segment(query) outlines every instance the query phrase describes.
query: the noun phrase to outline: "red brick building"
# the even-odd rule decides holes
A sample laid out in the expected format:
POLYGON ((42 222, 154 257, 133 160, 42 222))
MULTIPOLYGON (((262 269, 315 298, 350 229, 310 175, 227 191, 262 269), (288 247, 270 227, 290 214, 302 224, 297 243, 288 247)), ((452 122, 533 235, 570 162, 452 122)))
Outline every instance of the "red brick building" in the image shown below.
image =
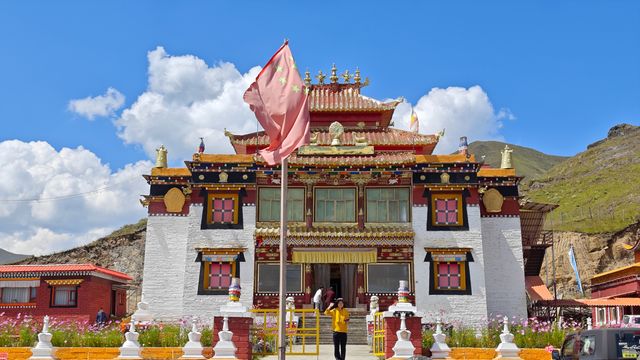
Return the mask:
POLYGON ((14 316, 19 313, 24 315, 28 314, 37 317, 47 315, 59 318, 71 318, 82 320, 95 321, 96 315, 101 307, 110 317, 123 317, 126 313, 126 290, 131 277, 123 273, 89 264, 64 264, 60 265, 6 265, 0 266, 0 312, 7 316, 14 316))

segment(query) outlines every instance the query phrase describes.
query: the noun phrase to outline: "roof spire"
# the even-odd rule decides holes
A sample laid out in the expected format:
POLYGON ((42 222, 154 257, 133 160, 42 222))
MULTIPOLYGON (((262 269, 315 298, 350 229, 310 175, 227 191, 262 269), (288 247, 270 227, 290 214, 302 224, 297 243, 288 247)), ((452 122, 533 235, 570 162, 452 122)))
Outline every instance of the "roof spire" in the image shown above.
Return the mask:
POLYGON ((360 71, 358 67, 356 67, 354 78, 353 77, 355 84, 356 84, 360 85, 361 81, 360 71))
POLYGON ((353 75, 349 74, 349 70, 345 70, 343 74, 341 76, 343 79, 345 84, 351 83, 350 82, 350 78, 351 80, 352 76, 353 75))
POLYGON ((308 88, 311 84, 311 79, 309 70, 308 69, 305 71, 305 75, 304 82, 305 84, 308 88))
POLYGON ((324 82, 326 77, 327 76, 323 74, 322 70, 319 70, 318 73, 319 74, 315 76, 318 81, 318 83, 322 85, 324 82))
POLYGON ((336 84, 338 82, 337 69, 335 63, 332 66, 330 80, 332 84, 336 84))

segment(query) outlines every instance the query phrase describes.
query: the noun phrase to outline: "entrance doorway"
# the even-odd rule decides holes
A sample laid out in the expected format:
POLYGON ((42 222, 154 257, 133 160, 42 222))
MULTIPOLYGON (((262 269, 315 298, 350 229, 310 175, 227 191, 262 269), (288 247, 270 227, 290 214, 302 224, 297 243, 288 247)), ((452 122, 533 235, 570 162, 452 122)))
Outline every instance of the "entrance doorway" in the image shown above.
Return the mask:
POLYGON ((323 285, 326 291, 331 286, 336 294, 335 298, 343 298, 347 307, 353 308, 356 307, 356 276, 357 264, 313 264, 314 283, 313 292, 323 285))

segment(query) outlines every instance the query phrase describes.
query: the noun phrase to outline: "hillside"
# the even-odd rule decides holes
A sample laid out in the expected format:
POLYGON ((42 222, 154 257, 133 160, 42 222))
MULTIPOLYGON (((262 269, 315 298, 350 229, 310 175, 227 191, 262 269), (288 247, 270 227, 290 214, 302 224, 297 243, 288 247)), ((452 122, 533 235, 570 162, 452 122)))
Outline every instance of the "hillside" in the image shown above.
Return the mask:
POLYGON ((587 150, 552 167, 548 172, 532 181, 526 195, 533 201, 555 203, 561 205, 552 214, 546 225, 555 230, 573 231, 585 233, 598 233, 619 231, 639 220, 640 212, 640 150, 640 127, 626 124, 614 126, 610 131, 607 138, 590 145, 587 150))
POLYGON ((3 249, 0 249, 0 265, 13 263, 29 257, 29 255, 25 255, 12 253, 3 249))
POLYGON ((76 263, 89 263, 119 271, 128 274, 133 278, 132 285, 139 286, 142 281, 142 276, 144 256, 144 249, 146 225, 146 218, 135 224, 127 225, 109 235, 94 241, 86 245, 57 253, 43 256, 33 256, 17 262, 16 264, 53 264, 76 263))
POLYGON ((485 155, 484 162, 494 167, 499 168, 501 163, 501 151, 507 145, 514 150, 512 156, 517 175, 525 177, 525 183, 543 174, 549 169, 568 158, 568 157, 549 155, 531 148, 506 143, 497 141, 473 141, 469 146, 469 151, 479 159, 485 155))

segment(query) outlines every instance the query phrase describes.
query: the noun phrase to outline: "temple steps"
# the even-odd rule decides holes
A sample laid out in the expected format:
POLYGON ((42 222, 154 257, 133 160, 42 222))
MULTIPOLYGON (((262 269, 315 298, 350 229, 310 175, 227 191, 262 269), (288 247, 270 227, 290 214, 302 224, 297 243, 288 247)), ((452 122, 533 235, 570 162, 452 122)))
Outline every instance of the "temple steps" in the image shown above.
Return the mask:
MULTIPOLYGON (((361 315, 351 315, 348 325, 348 331, 347 344, 360 345, 367 345, 367 328, 366 317, 361 315)), ((329 316, 320 316, 320 344, 333 344, 333 335, 331 319, 329 316)))

